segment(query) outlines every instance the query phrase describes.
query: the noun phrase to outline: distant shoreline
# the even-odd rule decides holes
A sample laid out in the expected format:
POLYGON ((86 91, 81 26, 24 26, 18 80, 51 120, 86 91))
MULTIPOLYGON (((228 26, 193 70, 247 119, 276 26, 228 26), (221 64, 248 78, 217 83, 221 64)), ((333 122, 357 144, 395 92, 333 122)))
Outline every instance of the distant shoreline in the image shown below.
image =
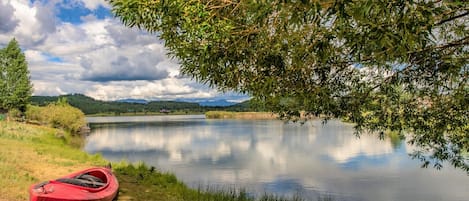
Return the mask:
POLYGON ((259 120, 274 120, 279 118, 280 117, 276 114, 269 112, 238 112, 218 111, 210 111, 205 113, 205 117, 208 119, 238 119, 259 120))
MULTIPOLYGON (((204 113, 202 112, 172 112, 168 113, 154 112, 149 112, 145 113, 141 112, 134 113, 134 112, 114 114, 116 113, 105 113, 91 114, 85 116, 87 117, 122 117, 129 116, 127 117, 142 116, 157 116, 180 115, 204 115, 206 119, 229 119, 252 120, 276 120, 280 119, 280 115, 270 112, 243 112, 221 111, 209 111, 204 113)), ((303 120, 310 119, 317 119, 320 117, 306 118, 303 116, 299 119, 303 120)))
POLYGON ((110 113, 102 113, 96 114, 86 115, 86 117, 107 117, 124 116, 122 117, 129 116, 129 117, 136 116, 156 116, 179 115, 204 115, 208 119, 240 119, 263 120, 274 120, 279 119, 279 115, 269 112, 241 112, 219 111, 210 111, 205 113, 199 112, 191 112, 187 113, 183 112, 159 113, 160 112, 137 113, 122 113, 118 114, 110 113))
POLYGON ((154 112, 146 112, 148 113, 141 112, 133 113, 135 112, 130 112, 128 113, 118 113, 120 114, 112 113, 105 113, 89 114, 85 116, 88 117, 104 117, 123 116, 156 116, 175 115, 202 115, 205 113, 201 112, 172 112, 168 113, 154 112))

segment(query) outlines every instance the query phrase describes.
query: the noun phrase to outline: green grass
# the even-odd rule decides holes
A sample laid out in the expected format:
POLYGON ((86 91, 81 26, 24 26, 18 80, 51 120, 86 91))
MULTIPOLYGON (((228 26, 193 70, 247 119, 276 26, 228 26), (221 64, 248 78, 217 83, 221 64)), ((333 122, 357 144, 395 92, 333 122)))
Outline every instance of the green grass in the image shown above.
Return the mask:
POLYGON ((50 180, 87 167, 103 165, 107 163, 103 158, 97 155, 90 155, 68 145, 67 138, 71 138, 71 136, 60 138, 56 136, 58 130, 45 127, 37 126, 14 122, 0 121, 0 159, 1 163, 0 168, 0 193, 3 199, 14 201, 17 200, 28 200, 28 189, 30 185, 42 181, 50 180))
POLYGON ((255 198, 242 189, 230 188, 220 188, 200 187, 197 189, 191 189, 177 179, 173 174, 160 172, 155 167, 149 167, 142 163, 134 165, 123 162, 119 164, 114 164, 113 168, 119 180, 120 186, 120 199, 125 200, 142 200, 165 201, 304 201, 299 197, 287 198, 268 194, 264 195, 259 198, 255 198))
POLYGON ((144 164, 133 165, 129 164, 125 164, 123 165, 119 165, 115 168, 115 172, 119 179, 121 193, 121 198, 125 200, 153 200, 157 201, 182 200, 193 201, 191 200, 208 201, 243 201, 254 200, 248 197, 244 192, 236 193, 233 191, 206 191, 191 189, 181 182, 172 173, 163 173, 152 167, 148 167, 144 164), (131 194, 128 192, 134 192, 131 194))

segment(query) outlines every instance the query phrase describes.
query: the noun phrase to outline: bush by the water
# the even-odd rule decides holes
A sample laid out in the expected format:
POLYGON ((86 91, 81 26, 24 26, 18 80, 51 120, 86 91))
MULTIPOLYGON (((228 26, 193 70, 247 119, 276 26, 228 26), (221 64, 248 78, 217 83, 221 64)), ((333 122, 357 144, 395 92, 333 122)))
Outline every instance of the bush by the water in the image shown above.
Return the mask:
POLYGON ((29 105, 25 114, 28 120, 37 122, 41 124, 47 124, 55 128, 61 128, 69 131, 73 133, 79 131, 81 127, 86 124, 85 117, 84 113, 80 110, 76 108, 71 106, 64 100, 60 100, 56 103, 52 103, 44 107, 35 106, 29 105))

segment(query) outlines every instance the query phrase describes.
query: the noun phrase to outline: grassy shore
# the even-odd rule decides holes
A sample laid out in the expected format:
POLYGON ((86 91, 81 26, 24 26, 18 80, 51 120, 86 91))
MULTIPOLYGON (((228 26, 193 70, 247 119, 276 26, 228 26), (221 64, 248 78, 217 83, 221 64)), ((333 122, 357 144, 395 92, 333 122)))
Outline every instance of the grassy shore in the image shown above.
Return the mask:
POLYGON ((91 166, 106 164, 106 161, 97 155, 89 155, 69 145, 74 142, 71 137, 58 130, 44 127, 13 122, 0 121, 0 187, 1 199, 13 201, 18 200, 28 200, 28 187, 32 184, 40 181, 44 181, 59 177, 78 170, 91 166))
MULTIPOLYGON (((35 125, 13 122, 0 121, 0 184, 3 188, 0 188, 0 201, 21 201, 29 199, 28 190, 29 186, 35 183, 50 180, 80 170, 94 166, 103 166, 109 163, 99 155, 91 155, 81 151, 79 147, 82 141, 60 130, 35 125)), ((122 162, 111 164, 120 184, 119 200, 128 200, 183 201, 252 201, 256 200, 263 201, 297 201, 302 199, 296 198, 289 199, 268 195, 255 199, 242 190, 232 189, 211 190, 203 189, 191 189, 177 179, 173 174, 161 172, 154 168, 141 164, 133 165, 122 162)))
POLYGON ((256 120, 273 119, 277 119, 278 117, 279 116, 269 112, 238 112, 218 111, 210 111, 205 113, 206 118, 211 119, 239 119, 256 120))

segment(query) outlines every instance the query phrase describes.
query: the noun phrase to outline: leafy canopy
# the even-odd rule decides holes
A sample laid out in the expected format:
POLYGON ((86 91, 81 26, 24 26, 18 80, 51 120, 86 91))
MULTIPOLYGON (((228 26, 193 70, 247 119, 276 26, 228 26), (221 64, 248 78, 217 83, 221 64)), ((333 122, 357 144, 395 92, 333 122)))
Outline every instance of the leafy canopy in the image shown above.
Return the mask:
POLYGON ((0 50, 0 111, 5 110, 17 109, 24 112, 28 103, 29 103, 32 92, 32 86, 30 82, 29 75, 28 66, 24 54, 22 53, 18 43, 15 39, 12 39, 6 47, 0 50))
POLYGON ((419 148, 412 156, 422 160, 425 167, 431 164, 440 169, 442 161, 448 161, 453 165, 469 172, 468 77, 469 7, 466 1, 406 1, 402 0, 384 1, 362 0, 358 1, 344 0, 327 1, 229 0, 161 0, 157 1, 133 0, 110 0, 114 12, 128 27, 137 27, 157 34, 163 40, 171 55, 180 60, 182 73, 222 90, 232 90, 247 93, 273 111, 287 118, 318 116, 345 118, 356 123, 357 132, 368 131, 378 132, 397 131, 402 135, 407 132, 408 141, 419 148))

